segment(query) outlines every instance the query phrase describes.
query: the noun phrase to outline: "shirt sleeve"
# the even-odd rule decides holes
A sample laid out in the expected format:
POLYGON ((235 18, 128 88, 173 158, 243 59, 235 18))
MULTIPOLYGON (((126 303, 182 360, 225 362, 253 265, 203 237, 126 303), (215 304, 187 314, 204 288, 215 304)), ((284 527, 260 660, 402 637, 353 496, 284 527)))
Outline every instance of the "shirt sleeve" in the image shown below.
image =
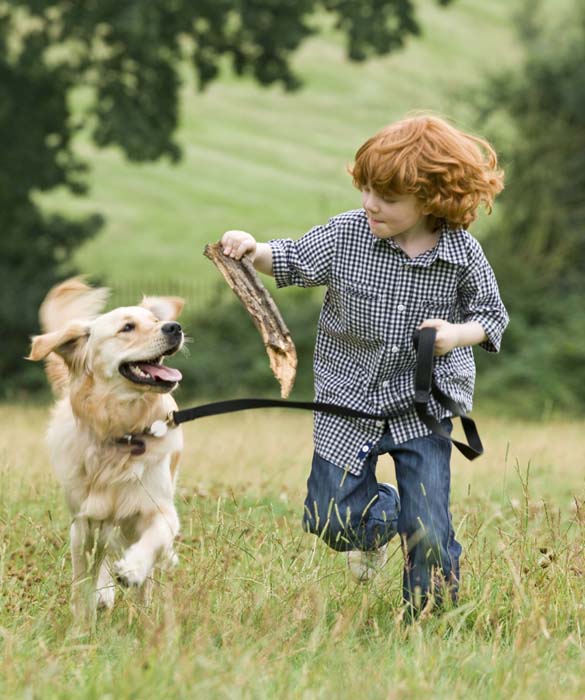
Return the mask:
POLYGON ((509 322, 509 316, 501 299, 495 275, 479 243, 474 240, 474 244, 469 252, 469 259, 467 268, 459 284, 459 295, 462 312, 462 322, 476 321, 482 326, 488 339, 479 346, 490 352, 499 352, 503 333, 509 322))
POLYGON ((289 239, 274 239, 269 242, 272 252, 273 273, 278 288, 293 285, 304 287, 324 285, 328 283, 332 266, 337 236, 337 228, 334 218, 325 226, 316 226, 296 241, 289 239))

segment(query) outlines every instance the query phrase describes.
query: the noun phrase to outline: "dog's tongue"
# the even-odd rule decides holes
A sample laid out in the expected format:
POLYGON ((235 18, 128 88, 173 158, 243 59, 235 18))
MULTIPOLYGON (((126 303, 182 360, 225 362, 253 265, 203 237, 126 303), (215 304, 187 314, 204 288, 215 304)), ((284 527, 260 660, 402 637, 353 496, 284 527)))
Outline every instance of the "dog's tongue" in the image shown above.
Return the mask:
POLYGON ((141 370, 149 374, 153 379, 170 382, 178 382, 182 379, 182 375, 180 371, 176 369, 165 366, 161 364, 137 363, 141 370))

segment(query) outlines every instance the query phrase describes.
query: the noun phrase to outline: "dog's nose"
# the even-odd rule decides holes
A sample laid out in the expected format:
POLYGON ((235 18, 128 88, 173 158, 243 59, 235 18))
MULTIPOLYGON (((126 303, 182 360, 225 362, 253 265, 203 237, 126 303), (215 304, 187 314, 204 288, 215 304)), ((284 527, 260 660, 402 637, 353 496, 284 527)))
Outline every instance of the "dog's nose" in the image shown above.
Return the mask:
POLYGON ((176 336, 174 337, 180 336, 182 332, 182 328, 180 324, 175 322, 164 323, 161 327, 161 331, 166 335, 171 336, 176 336))

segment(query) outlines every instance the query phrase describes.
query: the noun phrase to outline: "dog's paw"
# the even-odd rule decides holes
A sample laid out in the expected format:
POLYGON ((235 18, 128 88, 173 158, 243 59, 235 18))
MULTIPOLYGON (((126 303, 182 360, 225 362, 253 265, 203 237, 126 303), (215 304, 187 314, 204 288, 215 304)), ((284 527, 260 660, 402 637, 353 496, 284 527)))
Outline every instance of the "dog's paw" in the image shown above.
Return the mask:
POLYGON ((135 556, 132 556, 132 553, 128 553, 125 557, 115 562, 113 566, 113 575, 117 582, 126 587, 138 587, 143 585, 146 580, 151 568, 147 563, 135 556))
POLYGON ((177 566, 179 562, 179 558, 175 551, 171 547, 164 555, 161 559, 160 564, 161 568, 166 569, 171 569, 177 566))
POLYGON ((115 589, 113 585, 109 585, 96 589, 96 606, 98 610, 110 610, 113 608, 115 600, 115 589))

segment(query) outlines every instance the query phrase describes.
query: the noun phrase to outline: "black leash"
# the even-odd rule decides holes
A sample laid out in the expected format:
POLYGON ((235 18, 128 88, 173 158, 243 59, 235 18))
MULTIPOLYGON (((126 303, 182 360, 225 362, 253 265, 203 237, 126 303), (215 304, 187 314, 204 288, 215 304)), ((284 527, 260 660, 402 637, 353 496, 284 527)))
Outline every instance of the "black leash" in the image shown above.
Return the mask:
MULTIPOLYGON (((414 341, 417 352, 417 358, 415 374, 415 409, 422 422, 434 433, 450 440, 468 460, 472 460, 483 454, 483 447, 475 423, 465 412, 463 408, 441 390, 433 379, 433 360, 436 332, 435 328, 425 328, 415 333, 414 341), (437 419, 428 412, 428 405, 431 395, 455 416, 460 418, 468 444, 453 439, 437 419)), ((388 416, 365 412, 331 403, 293 401, 273 399, 243 398, 210 403, 173 412, 169 418, 169 423, 177 425, 204 417, 252 409, 276 407, 294 409, 318 411, 341 416, 379 420, 385 420, 388 416)), ((156 434, 155 424, 165 424, 161 421, 157 421, 152 427, 152 434, 156 434)))
POLYGON ((436 332, 435 328, 425 328, 415 332, 414 342, 417 353, 417 357, 415 373, 415 409, 418 416, 421 420, 432 432, 450 440, 454 445, 467 459, 472 460, 483 454, 484 449, 475 422, 469 417, 461 406, 439 388, 433 377, 433 361, 436 332), (445 408, 451 412, 454 417, 459 417, 467 440, 467 444, 453 439, 448 432, 434 416, 428 412, 428 405, 431 395, 445 408))

